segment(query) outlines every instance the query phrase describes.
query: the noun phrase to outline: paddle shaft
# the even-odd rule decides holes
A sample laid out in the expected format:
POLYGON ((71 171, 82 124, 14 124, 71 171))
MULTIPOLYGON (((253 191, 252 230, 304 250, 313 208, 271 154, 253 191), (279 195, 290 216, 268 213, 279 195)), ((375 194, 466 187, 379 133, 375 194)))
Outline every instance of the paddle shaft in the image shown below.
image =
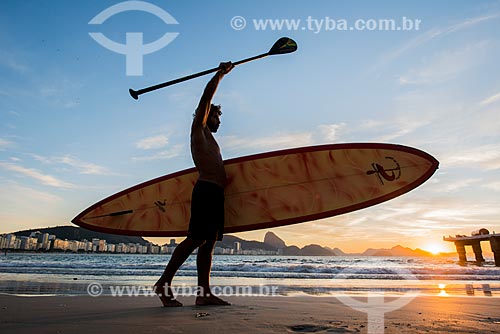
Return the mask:
MULTIPOLYGON (((218 71, 219 67, 214 68, 197 73, 180 78, 148 87, 141 89, 136 91, 132 89, 129 90, 130 94, 133 98, 137 100, 139 95, 156 90, 169 86, 185 81, 202 76, 218 71)), ((235 66, 251 61, 268 56, 269 52, 262 54, 244 59, 233 63, 234 67, 235 66)))

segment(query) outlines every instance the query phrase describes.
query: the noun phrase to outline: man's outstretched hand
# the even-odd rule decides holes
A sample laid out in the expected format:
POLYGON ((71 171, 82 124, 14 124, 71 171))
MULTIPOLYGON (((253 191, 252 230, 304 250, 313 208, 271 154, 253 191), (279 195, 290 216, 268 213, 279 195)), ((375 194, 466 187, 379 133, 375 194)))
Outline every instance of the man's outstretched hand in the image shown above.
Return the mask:
POLYGON ((219 71, 223 73, 221 74, 225 74, 224 75, 229 73, 235 66, 230 61, 228 62, 221 62, 219 66, 219 71))

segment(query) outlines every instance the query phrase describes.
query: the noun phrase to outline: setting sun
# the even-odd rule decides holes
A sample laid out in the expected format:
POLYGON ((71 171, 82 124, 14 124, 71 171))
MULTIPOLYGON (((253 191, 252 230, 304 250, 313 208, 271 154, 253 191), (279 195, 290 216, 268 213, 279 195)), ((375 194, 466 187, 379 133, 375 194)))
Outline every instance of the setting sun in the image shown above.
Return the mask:
POLYGON ((423 250, 427 251, 435 255, 436 255, 442 252, 446 252, 447 250, 444 245, 436 243, 432 243, 434 244, 427 244, 427 245, 423 247, 423 250))

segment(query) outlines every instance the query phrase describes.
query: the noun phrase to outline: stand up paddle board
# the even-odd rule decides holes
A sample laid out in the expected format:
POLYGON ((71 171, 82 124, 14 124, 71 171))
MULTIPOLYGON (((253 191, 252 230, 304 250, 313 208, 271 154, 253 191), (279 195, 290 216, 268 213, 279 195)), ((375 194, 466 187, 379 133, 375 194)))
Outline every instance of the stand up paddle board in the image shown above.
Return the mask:
MULTIPOLYGON (((414 148, 391 144, 369 143, 337 144, 307 147, 277 151, 231 159, 224 162, 228 183, 225 189, 225 233, 237 232, 269 228, 305 222, 347 213, 384 202, 408 192, 428 180, 438 168, 439 162, 429 154, 414 148)), ((192 189, 199 175, 195 167, 151 180, 115 194, 91 206, 71 221, 75 224, 94 231, 118 234, 142 236, 185 236, 188 230, 192 189)))

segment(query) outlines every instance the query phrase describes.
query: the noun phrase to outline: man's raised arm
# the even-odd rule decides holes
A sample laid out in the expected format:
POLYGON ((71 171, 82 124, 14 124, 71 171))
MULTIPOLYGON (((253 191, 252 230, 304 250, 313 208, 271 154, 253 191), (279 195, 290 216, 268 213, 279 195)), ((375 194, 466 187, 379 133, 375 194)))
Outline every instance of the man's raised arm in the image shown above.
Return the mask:
POLYGON ((206 126, 207 121, 210 110, 211 103, 212 99, 215 94, 217 88, 224 75, 230 72, 235 66, 230 62, 226 62, 224 63, 220 63, 219 68, 217 72, 207 84, 195 113, 195 117, 192 125, 200 125, 204 127, 206 126))

